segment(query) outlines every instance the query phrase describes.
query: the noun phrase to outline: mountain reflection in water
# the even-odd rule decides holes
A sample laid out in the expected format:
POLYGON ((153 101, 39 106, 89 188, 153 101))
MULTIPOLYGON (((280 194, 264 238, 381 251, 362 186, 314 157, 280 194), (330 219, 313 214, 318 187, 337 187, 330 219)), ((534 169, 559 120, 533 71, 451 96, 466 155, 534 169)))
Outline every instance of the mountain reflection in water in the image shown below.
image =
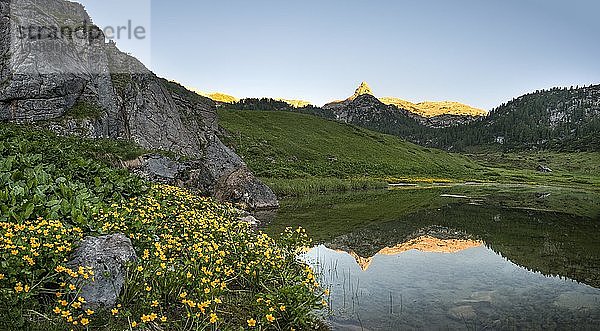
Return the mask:
MULTIPOLYGON (((404 243, 401 243, 393 247, 386 247, 380 250, 376 255, 381 255, 394 256, 411 250, 415 250, 423 252, 436 253, 445 253, 447 254, 454 253, 471 248, 478 247, 485 244, 481 241, 456 239, 442 239, 429 236, 422 236, 404 243)), ((348 254, 354 258, 363 271, 367 270, 371 264, 374 257, 362 257, 350 250, 348 254)), ((338 250, 338 252, 343 252, 345 251, 338 250)))
POLYGON ((597 213, 598 194, 584 193, 563 197, 553 194, 555 200, 536 200, 537 192, 505 192, 493 195, 488 192, 457 192, 463 195, 473 196, 478 202, 441 196, 455 192, 444 190, 415 190, 361 193, 324 197, 317 201, 296 200, 284 201, 282 209, 266 230, 275 232, 286 226, 304 226, 318 244, 304 257, 321 275, 321 282, 331 287, 330 307, 332 328, 341 330, 468 329, 596 329, 600 322, 600 248, 597 240, 600 230, 597 213), (564 200, 570 202, 569 213, 549 210, 548 206, 564 200), (512 197, 525 208, 514 207, 508 200, 495 200, 501 194, 505 197, 512 197))

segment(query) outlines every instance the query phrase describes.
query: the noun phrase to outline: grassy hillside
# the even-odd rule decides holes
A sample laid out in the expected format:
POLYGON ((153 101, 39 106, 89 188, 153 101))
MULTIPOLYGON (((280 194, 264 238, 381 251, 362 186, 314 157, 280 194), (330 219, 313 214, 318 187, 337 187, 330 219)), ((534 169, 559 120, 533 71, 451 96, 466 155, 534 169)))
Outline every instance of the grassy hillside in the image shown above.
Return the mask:
POLYGON ((474 161, 489 169, 483 174, 485 181, 521 183, 540 185, 560 186, 567 188, 580 188, 588 190, 600 191, 600 152, 592 152, 561 153, 553 152, 518 152, 504 153, 489 151, 484 153, 465 155, 474 161), (553 173, 541 173, 536 170, 540 164, 551 168, 553 173))
POLYGON ((374 178, 401 177, 417 178, 424 177, 464 179, 471 176, 474 169, 481 169, 478 165, 464 157, 447 153, 439 150, 424 148, 405 141, 397 137, 374 132, 361 128, 326 120, 312 116, 287 112, 241 111, 221 110, 219 113, 220 123, 228 132, 225 141, 244 157, 251 169, 260 177, 293 179, 298 178, 323 177, 345 178, 366 177, 374 178))
POLYGON ((220 123, 226 132, 224 141, 242 155, 250 168, 280 195, 300 195, 308 193, 331 191, 343 191, 384 187, 390 182, 408 182, 475 181, 568 187, 600 190, 600 178, 597 165, 600 153, 488 153, 481 155, 459 155, 415 145, 395 136, 387 135, 309 115, 282 111, 219 110, 220 123), (541 164, 553 169, 553 173, 539 173, 536 168, 541 164))

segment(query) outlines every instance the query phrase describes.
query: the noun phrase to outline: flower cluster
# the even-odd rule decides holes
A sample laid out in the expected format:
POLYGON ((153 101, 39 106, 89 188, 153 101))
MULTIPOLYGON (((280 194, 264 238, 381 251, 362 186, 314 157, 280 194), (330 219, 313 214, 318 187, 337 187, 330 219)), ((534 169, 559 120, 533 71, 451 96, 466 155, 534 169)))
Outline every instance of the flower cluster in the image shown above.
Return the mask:
POLYGON ((121 205, 114 205, 99 216, 103 233, 123 232, 131 238, 140 258, 138 263, 130 266, 125 290, 119 301, 123 308, 114 315, 127 319, 131 327, 144 327, 157 323, 172 323, 194 329, 236 327, 242 325, 249 328, 258 327, 265 329, 288 329, 293 326, 304 326, 313 322, 309 317, 312 310, 322 303, 311 269, 298 262, 297 255, 301 247, 307 244, 307 237, 303 230, 288 231, 277 241, 263 233, 250 229, 248 225, 237 221, 238 212, 229 206, 220 204, 210 199, 195 196, 184 190, 168 186, 155 186, 151 195, 141 198, 134 198, 121 205), (301 307, 292 310, 287 307, 301 307))
MULTIPOLYGON (((199 197, 179 188, 159 185, 154 187, 145 195, 128 199, 102 209, 89 224, 86 235, 123 233, 131 239, 139 259, 127 267, 125 283, 117 305, 109 311, 95 311, 86 306, 86 299, 81 296, 81 286, 95 279, 91 268, 70 266, 68 261, 77 244, 84 238, 83 229, 56 221, 39 219, 22 223, 0 222, 0 253, 3 267, 0 271, 0 295, 3 302, 13 307, 19 306, 46 318, 67 325, 66 329, 89 329, 109 325, 119 329, 177 329, 186 330, 209 329, 240 329, 284 330, 314 328, 315 322, 313 311, 321 306, 321 290, 311 269, 297 259, 298 254, 309 242, 303 229, 288 229, 276 240, 238 220, 239 212, 231 206, 218 203, 211 199, 199 197)), ((0 311, 11 310, 1 306, 0 311)))
POLYGON ((2 270, 0 274, 0 295, 3 302, 14 305, 38 302, 41 297, 45 298, 46 304, 54 303, 54 313, 72 325, 88 325, 90 312, 83 309, 84 298, 78 296, 80 286, 86 282, 93 280, 93 271, 87 267, 79 267, 74 269, 64 266, 77 243, 83 238, 83 232, 81 228, 68 226, 59 221, 44 220, 40 218, 35 221, 27 221, 22 224, 7 222, 0 223, 0 255, 2 259, 2 270))

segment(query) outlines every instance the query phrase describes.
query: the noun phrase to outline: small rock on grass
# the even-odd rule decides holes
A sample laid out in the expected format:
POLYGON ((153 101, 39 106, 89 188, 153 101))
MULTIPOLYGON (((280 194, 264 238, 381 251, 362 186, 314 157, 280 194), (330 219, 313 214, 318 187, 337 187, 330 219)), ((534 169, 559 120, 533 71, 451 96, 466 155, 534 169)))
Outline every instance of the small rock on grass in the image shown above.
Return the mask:
POLYGON ((124 284, 125 278, 126 265, 137 260, 137 256, 130 240, 123 234, 115 234, 99 237, 86 237, 74 253, 72 260, 68 264, 69 267, 76 270, 80 267, 91 267, 94 273, 93 280, 91 278, 78 284, 82 286, 79 296, 86 300, 86 306, 93 309, 114 307, 124 284))

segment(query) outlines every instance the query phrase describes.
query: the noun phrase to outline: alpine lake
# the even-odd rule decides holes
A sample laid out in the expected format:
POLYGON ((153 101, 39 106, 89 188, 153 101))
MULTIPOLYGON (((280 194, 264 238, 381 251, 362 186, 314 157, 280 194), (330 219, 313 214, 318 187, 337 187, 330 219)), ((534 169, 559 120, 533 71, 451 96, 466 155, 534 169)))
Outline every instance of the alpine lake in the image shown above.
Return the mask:
POLYGON ((259 215, 266 221, 263 230, 275 236, 287 227, 304 227, 315 245, 300 257, 314 268, 321 284, 329 288, 328 307, 320 312, 332 330, 600 330, 600 192, 594 190, 516 185, 466 183, 459 185, 400 186, 382 190, 323 195, 283 200, 281 209, 275 214, 259 215))

